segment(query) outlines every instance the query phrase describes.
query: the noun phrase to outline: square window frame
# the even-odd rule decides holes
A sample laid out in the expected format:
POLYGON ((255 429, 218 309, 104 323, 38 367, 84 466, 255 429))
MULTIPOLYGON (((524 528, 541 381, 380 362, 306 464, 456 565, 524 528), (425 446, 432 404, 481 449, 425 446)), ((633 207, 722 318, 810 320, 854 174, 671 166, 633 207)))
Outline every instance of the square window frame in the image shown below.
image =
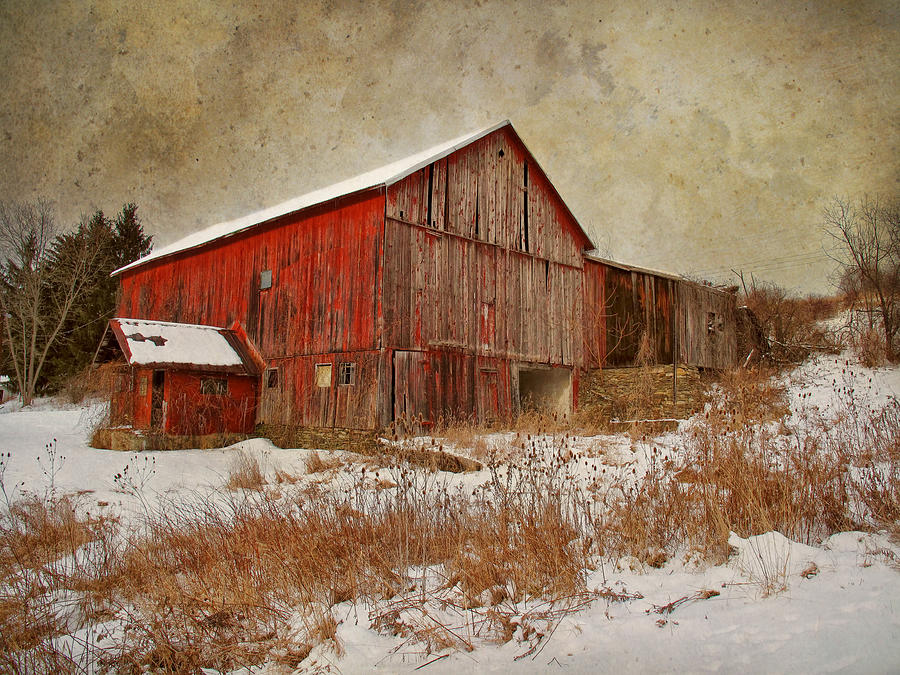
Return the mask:
POLYGON ((343 362, 339 364, 338 375, 338 386, 354 386, 356 382, 357 366, 356 362, 343 362))
POLYGON ((201 378, 200 387, 201 394, 209 396, 227 396, 229 392, 228 379, 224 377, 206 377, 201 378))

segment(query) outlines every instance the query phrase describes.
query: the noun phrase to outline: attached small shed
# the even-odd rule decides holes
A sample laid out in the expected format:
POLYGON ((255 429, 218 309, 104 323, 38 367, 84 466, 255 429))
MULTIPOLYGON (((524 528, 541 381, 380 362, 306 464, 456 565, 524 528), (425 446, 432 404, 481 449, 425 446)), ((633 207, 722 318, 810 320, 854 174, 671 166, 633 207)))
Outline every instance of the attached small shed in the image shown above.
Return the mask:
POLYGON ((152 430, 175 435, 202 435, 218 433, 250 433, 255 426, 259 376, 262 370, 254 348, 239 325, 226 329, 211 326, 133 319, 117 318, 110 321, 110 330, 124 359, 111 402, 110 418, 113 426, 127 426, 137 430, 152 430))

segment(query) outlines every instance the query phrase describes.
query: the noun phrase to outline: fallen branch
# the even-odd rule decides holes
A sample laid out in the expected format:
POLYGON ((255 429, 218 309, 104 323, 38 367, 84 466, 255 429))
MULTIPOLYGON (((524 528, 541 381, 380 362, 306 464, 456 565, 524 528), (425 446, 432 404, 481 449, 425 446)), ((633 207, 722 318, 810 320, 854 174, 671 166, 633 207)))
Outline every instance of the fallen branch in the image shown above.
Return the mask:
POLYGON ((423 668, 437 661, 441 660, 450 656, 450 652, 437 657, 415 668, 414 670, 418 670, 423 668))
POLYGON ((698 600, 705 600, 720 595, 718 591, 707 589, 698 592, 690 596, 685 596, 677 600, 661 606, 657 605, 653 605, 650 609, 645 610, 646 615, 652 612, 660 614, 671 614, 679 606, 686 603, 698 600))

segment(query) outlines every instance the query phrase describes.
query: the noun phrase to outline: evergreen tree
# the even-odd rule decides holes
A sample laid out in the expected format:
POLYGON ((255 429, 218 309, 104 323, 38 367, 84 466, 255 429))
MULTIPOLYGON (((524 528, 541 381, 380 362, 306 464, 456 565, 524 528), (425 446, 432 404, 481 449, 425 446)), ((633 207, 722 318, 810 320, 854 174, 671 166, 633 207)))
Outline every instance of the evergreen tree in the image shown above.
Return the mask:
POLYGON ((61 332, 59 343, 47 363, 41 385, 41 389, 56 390, 69 378, 83 370, 91 361, 108 322, 116 310, 118 281, 110 274, 115 270, 149 253, 152 247, 152 237, 145 235, 134 204, 128 203, 114 219, 107 218, 102 211, 98 211, 89 219, 81 223, 75 231, 57 237, 53 245, 52 266, 62 271, 75 252, 88 245, 99 252, 96 266, 91 269, 88 290, 70 313, 61 332))

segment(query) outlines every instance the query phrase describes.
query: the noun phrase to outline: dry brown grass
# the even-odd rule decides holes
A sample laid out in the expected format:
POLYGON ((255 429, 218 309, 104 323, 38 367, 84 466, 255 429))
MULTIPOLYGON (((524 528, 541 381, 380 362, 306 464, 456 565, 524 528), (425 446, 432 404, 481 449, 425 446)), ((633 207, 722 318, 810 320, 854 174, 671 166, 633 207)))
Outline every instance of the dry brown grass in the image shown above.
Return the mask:
POLYGON ((321 453, 317 452, 313 452, 305 459, 305 467, 308 474, 320 473, 339 468, 343 466, 343 462, 339 457, 329 456, 323 459, 321 453))
POLYGON ((71 669, 50 638, 116 615, 124 628, 112 649, 90 653, 83 670, 195 672, 204 667, 223 671, 270 661, 295 669, 317 644, 341 653, 337 605, 350 600, 365 604, 376 627, 418 644, 425 654, 442 649, 474 649, 477 640, 504 642, 518 635, 526 654, 535 651, 547 629, 537 630, 598 597, 586 588, 587 573, 604 561, 636 560, 638 565, 658 567, 674 556, 690 551, 715 564, 727 558, 729 531, 745 537, 775 529, 795 540, 814 544, 837 530, 894 527, 900 518, 900 407, 896 402, 880 411, 851 410, 827 436, 813 424, 782 435, 775 420, 783 409, 783 393, 764 374, 743 373, 726 380, 722 402, 697 424, 677 452, 651 450, 646 473, 627 467, 611 478, 601 462, 574 454, 570 437, 522 434, 513 442, 486 449, 485 483, 472 495, 448 487, 436 472, 410 465, 401 446, 379 466, 348 468, 337 486, 276 471, 279 493, 267 490, 258 457, 242 453, 226 480, 231 490, 161 503, 124 532, 113 522, 78 517, 72 501, 23 499, 9 504, 0 536, 0 570, 11 593, 0 604, 0 667, 13 673, 71 669), (63 590, 77 609, 62 625, 52 600, 63 590), (593 474, 575 470, 592 461, 593 474))
POLYGON ((773 368, 763 365, 752 368, 740 368, 722 373, 716 384, 721 391, 721 396, 711 398, 707 419, 712 418, 712 423, 735 426, 756 424, 780 419, 789 412, 784 384, 776 379, 777 372, 773 368))
POLYGON ((775 530, 794 540, 812 545, 837 532, 856 529, 897 531, 900 518, 900 404, 893 400, 880 410, 871 411, 852 408, 825 434, 820 420, 809 418, 796 423, 785 437, 783 424, 772 424, 787 412, 783 389, 764 373, 731 373, 723 381, 721 397, 686 439, 675 464, 654 453, 647 474, 631 484, 621 486, 622 495, 606 502, 598 532, 604 554, 614 557, 631 556, 652 567, 683 549, 699 552, 710 561, 719 562, 727 558, 729 531, 745 537, 775 530))
POLYGON ((885 365, 887 361, 884 337, 875 326, 850 326, 850 346, 860 363, 867 367, 879 367, 885 365))
POLYGON ((117 363, 108 363, 95 366, 87 366, 79 373, 70 377, 63 383, 59 393, 72 403, 80 403, 86 399, 109 399, 112 393, 116 390, 124 364, 117 363))
POLYGON ((261 490, 266 484, 266 477, 258 457, 245 451, 240 451, 238 455, 233 459, 230 467, 226 487, 232 490, 243 489, 248 490, 261 490))
POLYGON ((2 540, 0 551, 0 577, 7 578, 13 569, 20 568, 38 570, 64 556, 72 553, 92 538, 90 521, 76 515, 75 504, 71 497, 66 496, 48 501, 30 494, 14 502, 7 511, 0 525, 0 536, 2 540))
MULTIPOLYGON (((52 672, 76 672, 82 665, 54 643, 54 639, 69 632, 73 621, 97 621, 108 617, 105 607, 107 581, 118 574, 112 541, 117 530, 116 522, 77 514, 75 500, 68 496, 56 496, 51 493, 45 498, 29 495, 22 495, 7 502, 0 515, 0 580, 3 590, 0 600, 0 671, 13 673, 52 672), (73 592, 84 596, 61 608, 57 597, 73 592), (91 545, 91 552, 78 556, 77 552, 84 551, 86 543, 91 545)), ((8 498, 0 470, 0 487, 4 487, 4 496, 8 498)))
MULTIPOLYGON (((138 527, 115 546, 106 547, 106 562, 87 566, 72 562, 70 572, 56 577, 85 603, 84 617, 117 610, 128 627, 116 649, 98 656, 100 666, 122 672, 141 672, 147 668, 182 673, 204 667, 225 670, 261 662, 272 655, 300 661, 314 644, 325 643, 340 651, 331 606, 349 599, 380 605, 406 592, 412 582, 404 570, 429 568, 443 571, 438 581, 426 583, 428 600, 454 602, 465 608, 492 607, 529 598, 561 599, 583 592, 588 549, 572 544, 580 534, 562 476, 562 461, 556 463, 551 477, 534 454, 508 470, 495 464, 489 487, 472 501, 435 483, 437 475, 399 462, 362 476, 340 493, 313 486, 296 491, 291 499, 278 498, 266 492, 221 493, 201 501, 165 503, 161 508, 148 510, 138 527)), ((257 464, 243 456, 228 480, 230 486, 258 486, 261 474, 257 464)), ((9 622, 21 621, 25 608, 8 602, 0 608, 9 622)), ((486 633, 505 630, 503 621, 483 618, 486 633)), ((77 551, 87 539, 70 536, 65 551, 77 551)), ((59 625, 41 628, 41 640, 64 629, 59 625)), ((7 654, 21 650, 23 643, 3 645, 7 654)), ((518 611, 512 606, 493 614, 512 617, 518 611)), ((25 566, 10 564, 9 575, 21 574, 25 566)), ((46 536, 47 526, 43 520, 32 527, 46 536)))

